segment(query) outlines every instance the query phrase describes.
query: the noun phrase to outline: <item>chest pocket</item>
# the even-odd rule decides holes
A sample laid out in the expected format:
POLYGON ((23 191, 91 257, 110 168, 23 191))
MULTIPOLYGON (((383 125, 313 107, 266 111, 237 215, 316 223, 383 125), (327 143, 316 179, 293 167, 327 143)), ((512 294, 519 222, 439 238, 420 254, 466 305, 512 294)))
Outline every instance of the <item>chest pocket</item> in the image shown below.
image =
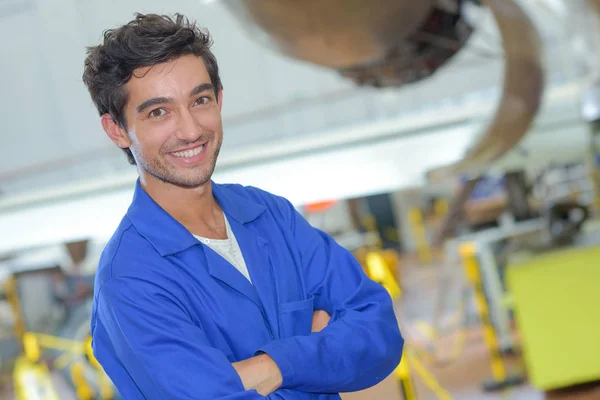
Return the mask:
POLYGON ((293 336, 310 334, 312 325, 312 319, 314 308, 314 295, 309 295, 308 299, 279 304, 279 325, 281 338, 285 338, 293 336))

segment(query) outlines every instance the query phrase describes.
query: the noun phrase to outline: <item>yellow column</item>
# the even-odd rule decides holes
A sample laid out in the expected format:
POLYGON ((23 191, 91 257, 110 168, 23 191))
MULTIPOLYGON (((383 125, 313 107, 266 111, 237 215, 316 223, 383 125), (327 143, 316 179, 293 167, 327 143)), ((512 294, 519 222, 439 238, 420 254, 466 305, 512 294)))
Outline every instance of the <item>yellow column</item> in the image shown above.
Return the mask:
POLYGON ((31 363, 36 363, 39 361, 41 353, 39 342, 36 335, 30 332, 26 332, 23 336, 23 348, 25 356, 31 363))
POLYGON ((425 264, 430 263, 432 259, 431 249, 427 239, 421 211, 419 208, 414 207, 409 210, 408 216, 412 230, 413 239, 414 237, 418 258, 420 263, 425 264))
POLYGON ((400 363, 394 372, 397 379, 400 385, 404 400, 417 400, 414 384, 407 361, 406 352, 404 352, 400 363))
POLYGON ((85 376, 84 368, 83 364, 79 361, 74 363, 71 367, 71 377, 76 390, 77 396, 79 400, 92 400, 94 396, 94 391, 89 384, 85 376))
POLYGON ((388 292, 393 300, 401 296, 401 290, 397 282, 383 256, 381 252, 374 251, 367 253, 365 260, 367 272, 370 278, 379 283, 388 291, 388 292))
POLYGON ((7 300, 10 305, 14 320, 14 330, 15 336, 20 343, 21 343, 23 335, 26 331, 26 328, 22 313, 20 301, 18 294, 18 288, 16 278, 13 276, 5 282, 4 289, 6 294, 7 300))
POLYGON ((371 214, 366 214, 362 219, 362 223, 364 228, 369 232, 374 233, 377 239, 377 240, 374 246, 377 250, 382 248, 382 239, 380 234, 379 233, 377 226, 375 217, 371 214))
POLYGON ((443 198, 440 198, 435 201, 434 208, 436 216, 440 218, 444 217, 448 214, 449 210, 449 205, 447 200, 443 198))

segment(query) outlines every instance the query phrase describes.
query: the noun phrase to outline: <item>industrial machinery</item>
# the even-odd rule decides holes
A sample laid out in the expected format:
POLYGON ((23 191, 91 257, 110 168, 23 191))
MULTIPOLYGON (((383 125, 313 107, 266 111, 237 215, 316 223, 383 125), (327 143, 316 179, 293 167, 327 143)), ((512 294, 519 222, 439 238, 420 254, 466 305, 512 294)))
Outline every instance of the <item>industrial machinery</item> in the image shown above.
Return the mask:
MULTIPOLYGON (((495 115, 486 130, 458 164, 441 168, 430 173, 432 179, 439 180, 466 174, 473 178, 479 177, 491 163, 516 145, 528 130, 541 102, 544 84, 544 77, 540 37, 532 21, 516 0, 486 0, 482 1, 450 0, 442 1, 380 0, 367 2, 359 1, 335 0, 324 2, 317 0, 294 1, 290 0, 223 0, 229 9, 269 47, 289 56, 335 70, 359 84, 380 87, 397 87, 419 81, 433 74, 463 48, 475 27, 466 16, 467 6, 479 5, 488 7, 496 21, 502 38, 505 62, 503 93, 495 115)), ((462 208, 466 196, 458 196, 455 208, 462 208)), ((451 225, 456 213, 451 211, 448 221, 451 225)), ((465 191, 473 190, 474 185, 465 185, 465 191)))

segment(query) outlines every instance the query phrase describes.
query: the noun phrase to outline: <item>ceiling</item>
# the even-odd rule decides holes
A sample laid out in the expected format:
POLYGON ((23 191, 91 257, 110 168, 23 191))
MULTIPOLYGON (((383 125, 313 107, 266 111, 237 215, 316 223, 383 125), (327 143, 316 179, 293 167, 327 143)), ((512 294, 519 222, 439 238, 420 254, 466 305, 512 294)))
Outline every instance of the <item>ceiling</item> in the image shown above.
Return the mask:
MULTIPOLYGON (((474 15, 479 27, 465 50, 429 80, 398 89, 381 90, 356 87, 331 71, 286 58, 256 44, 218 1, 179 0, 169 3, 156 0, 36 0, 12 0, 0 10, 0 36, 13 39, 0 42, 4 61, 0 67, 0 84, 9 95, 0 97, 0 107, 4 134, 0 136, 0 194, 6 199, 47 189, 68 191, 68 187, 81 182, 104 181, 134 176, 135 172, 105 135, 81 79, 82 67, 86 46, 98 43, 103 30, 127 22, 135 12, 182 13, 196 19, 212 32, 225 88, 224 110, 225 141, 219 166, 222 172, 293 155, 307 155, 348 144, 347 135, 354 134, 356 141, 375 139, 392 131, 404 135, 430 132, 415 125, 415 118, 427 119, 440 113, 451 116, 468 109, 476 113, 454 121, 484 120, 491 114, 501 86, 503 67, 500 40, 491 16, 484 11, 474 15)), ((586 73, 586 46, 573 48, 573 25, 564 22, 573 15, 564 14, 564 3, 557 0, 524 1, 540 29, 545 42, 549 82, 556 87, 574 82, 586 73)), ((475 133, 472 127, 463 141, 458 141, 448 154, 459 156, 475 133)), ((424 171, 411 168, 409 181, 414 182, 424 171)))

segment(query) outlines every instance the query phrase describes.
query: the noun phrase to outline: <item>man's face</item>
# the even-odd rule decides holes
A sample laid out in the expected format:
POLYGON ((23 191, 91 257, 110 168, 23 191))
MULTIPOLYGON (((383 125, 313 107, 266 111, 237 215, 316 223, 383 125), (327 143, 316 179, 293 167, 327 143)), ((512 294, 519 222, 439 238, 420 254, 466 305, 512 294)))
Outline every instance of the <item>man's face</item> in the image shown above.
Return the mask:
POLYGON ((222 141, 222 123, 221 116, 222 92, 217 98, 203 59, 193 55, 186 55, 169 62, 135 70, 132 78, 126 85, 128 100, 125 110, 130 147, 145 181, 157 180, 170 184, 188 188, 197 187, 209 181, 213 173, 222 141))

